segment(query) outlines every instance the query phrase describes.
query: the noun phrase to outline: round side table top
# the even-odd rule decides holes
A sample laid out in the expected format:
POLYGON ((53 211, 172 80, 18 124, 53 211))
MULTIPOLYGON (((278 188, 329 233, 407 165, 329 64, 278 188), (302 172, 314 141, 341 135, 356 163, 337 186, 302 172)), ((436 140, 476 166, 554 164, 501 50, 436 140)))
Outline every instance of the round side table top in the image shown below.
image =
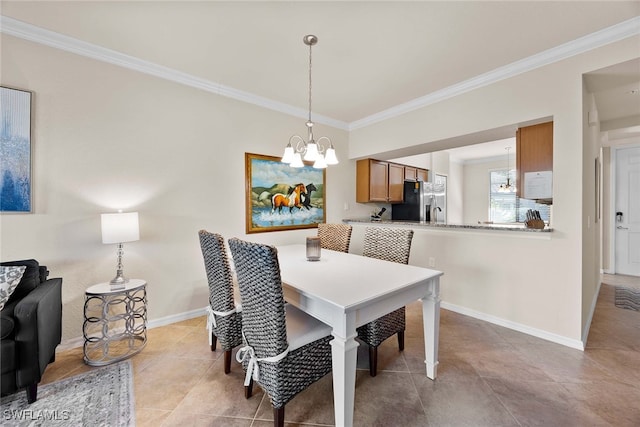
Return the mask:
POLYGON ((146 285, 146 281, 139 279, 131 279, 126 283, 124 288, 112 290, 109 282, 105 282, 94 285, 88 288, 85 292, 85 294, 90 295, 101 295, 116 294, 141 288, 146 285))

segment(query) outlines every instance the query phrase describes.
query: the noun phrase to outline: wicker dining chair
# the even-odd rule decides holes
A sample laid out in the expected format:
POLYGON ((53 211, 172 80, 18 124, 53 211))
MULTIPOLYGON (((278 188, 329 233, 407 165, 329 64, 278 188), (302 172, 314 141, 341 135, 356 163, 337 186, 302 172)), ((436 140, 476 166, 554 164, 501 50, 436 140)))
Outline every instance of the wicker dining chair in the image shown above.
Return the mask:
POLYGON ((241 306, 234 303, 233 278, 229 258, 225 246, 224 239, 221 235, 203 230, 199 230, 199 237, 208 281, 209 293, 209 300, 207 326, 211 351, 215 351, 218 340, 224 353, 224 371, 227 375, 230 371, 233 348, 243 343, 241 334, 242 320, 241 306))
MULTIPOLYGON (((363 246, 363 255, 369 257, 405 264, 408 264, 413 234, 413 230, 397 228, 366 227, 363 246)), ((404 350, 404 334, 406 322, 405 306, 357 328, 358 337, 369 346, 369 359, 370 375, 374 378, 377 374, 377 350, 379 345, 388 338, 397 333, 400 352, 404 350)))
POLYGON ((320 237, 321 248, 342 252, 349 252, 350 241, 352 232, 352 226, 347 224, 332 224, 320 223, 318 226, 317 236, 320 237))
POLYGON ((289 304, 284 302, 277 250, 271 246, 248 242, 233 238, 229 242, 235 264, 243 307, 243 347, 237 352, 236 359, 241 362, 246 370, 245 385, 245 398, 251 397, 254 379, 270 398, 273 408, 274 426, 284 426, 284 406, 299 393, 331 371, 332 366, 331 347, 329 343, 332 339, 330 327, 289 304))

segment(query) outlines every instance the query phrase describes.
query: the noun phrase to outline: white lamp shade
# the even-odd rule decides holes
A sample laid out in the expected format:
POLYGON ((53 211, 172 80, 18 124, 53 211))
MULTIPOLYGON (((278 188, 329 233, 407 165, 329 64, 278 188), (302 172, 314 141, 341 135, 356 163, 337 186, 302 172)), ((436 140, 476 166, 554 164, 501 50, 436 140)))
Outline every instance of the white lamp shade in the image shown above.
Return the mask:
POLYGON ((135 241, 139 240, 139 229, 138 212, 133 212, 129 213, 111 213, 101 214, 102 242, 105 244, 121 243, 135 241))
POLYGON ((332 145, 327 149, 325 160, 327 165, 334 165, 339 163, 339 162, 336 155, 335 150, 332 145))
POLYGON ((281 162, 289 164, 293 161, 294 156, 294 152, 293 148, 290 143, 285 149, 281 162))
POLYGON ((290 165, 292 167, 296 168, 300 168, 304 167, 304 162, 303 164, 302 158, 300 153, 295 153, 294 156, 293 160, 290 165))
POLYGON ((322 154, 318 154, 317 158, 314 164, 313 165, 314 168, 321 169, 327 168, 327 164, 323 155, 322 154))
POLYGON ((304 160, 309 161, 315 161, 317 158, 319 153, 318 152, 318 147, 316 143, 312 141, 311 141, 307 144, 306 151, 306 152, 304 156, 304 160))

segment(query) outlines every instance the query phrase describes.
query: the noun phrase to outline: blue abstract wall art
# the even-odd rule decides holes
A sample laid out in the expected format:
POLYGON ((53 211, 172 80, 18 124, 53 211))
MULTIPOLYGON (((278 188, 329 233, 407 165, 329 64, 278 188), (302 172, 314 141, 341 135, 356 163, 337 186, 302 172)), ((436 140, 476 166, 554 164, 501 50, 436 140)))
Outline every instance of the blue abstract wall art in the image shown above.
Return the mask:
POLYGON ((31 104, 32 93, 27 91, 0 87, 0 212, 32 212, 31 202, 31 104))

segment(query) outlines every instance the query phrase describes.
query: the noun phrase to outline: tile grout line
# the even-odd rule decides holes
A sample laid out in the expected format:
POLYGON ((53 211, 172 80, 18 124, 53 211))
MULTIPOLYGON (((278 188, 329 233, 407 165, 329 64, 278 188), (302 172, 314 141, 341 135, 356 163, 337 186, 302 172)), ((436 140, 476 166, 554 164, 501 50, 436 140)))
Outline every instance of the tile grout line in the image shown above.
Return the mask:
POLYGON ((404 350, 401 355, 406 367, 408 372, 415 391, 419 401, 422 408, 422 410, 427 420, 428 423, 429 420, 429 415, 426 410, 423 400, 421 396, 414 378, 413 372, 411 370, 405 357, 404 350))
POLYGON ((490 390, 492 394, 502 406, 505 410, 513 419, 517 424, 518 426, 523 427, 523 425, 520 421, 512 412, 505 403, 500 397, 494 390, 491 386, 485 379, 484 377, 479 375, 480 380, 481 380, 486 387, 490 390))

